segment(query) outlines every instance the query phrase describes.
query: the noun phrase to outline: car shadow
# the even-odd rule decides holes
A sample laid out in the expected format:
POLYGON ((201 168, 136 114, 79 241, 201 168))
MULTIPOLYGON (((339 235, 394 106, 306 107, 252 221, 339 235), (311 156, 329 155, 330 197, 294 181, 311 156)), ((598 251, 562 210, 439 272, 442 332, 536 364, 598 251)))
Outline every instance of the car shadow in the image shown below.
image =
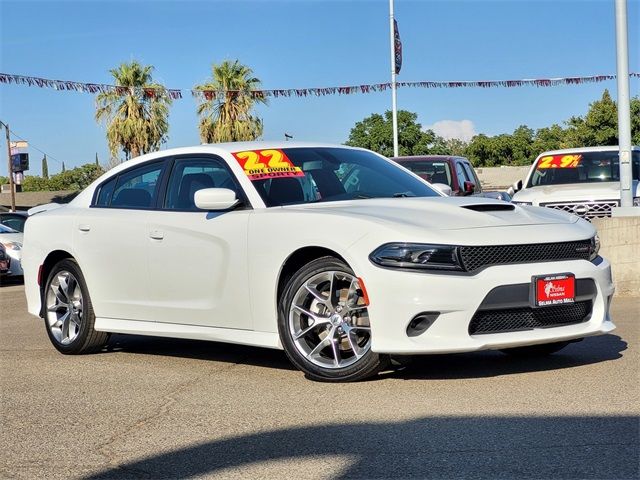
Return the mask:
POLYGON ((4 287, 15 286, 24 284, 24 277, 22 276, 4 276, 0 277, 0 288, 4 287))
POLYGON ((463 379, 493 377, 522 373, 565 369, 619 359, 627 348, 627 344, 621 337, 611 334, 586 338, 579 342, 572 343, 560 351, 550 355, 538 357, 520 357, 508 355, 498 351, 485 351, 469 353, 433 355, 412 357, 407 366, 396 372, 389 374, 394 377, 408 380, 433 379, 463 379))
POLYGON ((296 370, 288 360, 284 351, 235 344, 207 341, 132 335, 126 335, 112 334, 108 344, 102 353, 117 352, 123 352, 131 354, 137 354, 154 355, 187 358, 197 360, 236 363, 269 368, 288 370, 296 370))
MULTIPOLYGON (((544 357, 534 358, 513 357, 496 351, 485 351, 468 353, 429 355, 411 357, 407 364, 387 371, 368 381, 394 378, 407 380, 460 379, 493 377, 538 371, 559 370, 619 359, 627 348, 627 344, 620 336, 609 334, 601 336, 587 338, 580 342, 572 343, 559 352, 544 357)), ((113 335, 103 353, 116 352, 177 357, 199 360, 245 364, 259 367, 289 370, 295 370, 283 351, 263 348, 207 341, 126 335, 113 335)))
POLYGON ((565 479, 638 479, 639 417, 622 416, 519 416, 507 417, 487 416, 423 417, 407 421, 323 423, 311 426, 291 427, 221 438, 163 451, 158 454, 112 466, 84 478, 88 480, 134 478, 172 479, 213 477, 256 478, 260 473, 246 468, 277 465, 279 478, 291 477, 294 471, 304 478, 384 478, 565 479), (303 461, 314 461, 316 465, 302 464, 303 461), (326 467, 335 467, 329 474, 326 467))

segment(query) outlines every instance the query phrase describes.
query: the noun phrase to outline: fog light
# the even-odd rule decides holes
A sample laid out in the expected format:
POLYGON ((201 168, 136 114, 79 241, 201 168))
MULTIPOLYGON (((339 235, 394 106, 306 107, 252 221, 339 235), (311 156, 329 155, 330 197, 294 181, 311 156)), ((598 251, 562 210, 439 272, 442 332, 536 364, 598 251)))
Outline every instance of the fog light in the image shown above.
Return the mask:
POLYGON ((409 337, 415 337, 420 335, 426 331, 435 321, 439 316, 441 312, 422 312, 414 317, 409 323, 406 332, 409 337))

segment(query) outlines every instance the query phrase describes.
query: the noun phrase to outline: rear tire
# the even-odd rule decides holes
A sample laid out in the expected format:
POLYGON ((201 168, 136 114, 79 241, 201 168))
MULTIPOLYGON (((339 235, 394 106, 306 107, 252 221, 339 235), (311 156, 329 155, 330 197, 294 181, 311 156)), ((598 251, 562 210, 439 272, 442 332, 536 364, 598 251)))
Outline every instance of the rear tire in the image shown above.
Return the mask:
POLYGON ((51 342, 57 350, 64 354, 81 354, 93 352, 102 348, 108 341, 109 333, 94 331, 95 316, 84 277, 77 263, 72 259, 65 259, 55 264, 48 277, 42 299, 44 303, 44 317, 47 333, 51 342))
POLYGON ((513 356, 520 357, 540 357, 549 355, 558 352, 572 342, 566 341, 563 342, 560 342, 536 345, 504 349, 500 352, 513 356))
POLYGON ((280 338, 286 353, 293 364, 312 380, 330 382, 348 382, 361 380, 374 375, 388 365, 388 358, 371 351, 371 332, 367 310, 358 281, 350 267, 342 261, 333 257, 322 257, 307 264, 290 278, 279 301, 279 316, 278 323, 280 338))

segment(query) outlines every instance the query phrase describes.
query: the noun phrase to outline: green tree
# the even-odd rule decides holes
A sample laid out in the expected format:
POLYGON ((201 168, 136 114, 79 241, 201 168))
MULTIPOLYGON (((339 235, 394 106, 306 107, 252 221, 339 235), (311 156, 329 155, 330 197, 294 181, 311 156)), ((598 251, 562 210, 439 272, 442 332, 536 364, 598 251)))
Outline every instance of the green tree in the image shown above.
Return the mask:
POLYGON ((574 147, 610 145, 617 145, 618 141, 617 132, 617 108, 616 104, 611 97, 609 91, 605 89, 601 99, 590 104, 589 109, 585 117, 573 116, 566 122, 568 126, 567 135, 567 140, 570 145, 574 147))
POLYGON ((103 168, 92 163, 89 163, 84 165, 74 168, 53 176, 49 180, 49 190, 81 190, 87 187, 104 172, 103 168))
POLYGON ((552 126, 540 128, 536 132, 531 148, 533 155, 537 155, 545 151, 554 150, 568 147, 566 139, 566 132, 559 124, 553 124, 552 126))
POLYGON ((33 176, 29 175, 24 177, 22 184, 22 189, 26 192, 41 191, 45 191, 52 190, 49 185, 49 179, 43 177, 37 176, 33 176))
POLYGON ((44 179, 48 179, 49 178, 48 169, 47 159, 46 154, 43 156, 42 163, 42 176, 44 179))
POLYGON ((253 70, 236 60, 232 62, 227 60, 218 65, 212 64, 212 77, 205 83, 195 86, 195 90, 204 91, 202 99, 197 107, 197 113, 200 118, 199 123, 199 130, 201 141, 207 143, 254 140, 260 137, 263 131, 263 123, 261 119, 251 113, 256 104, 267 104, 266 98, 254 92, 262 86, 260 80, 253 76, 253 70))
MULTIPOLYGON (((421 124, 417 122, 417 114, 404 110, 398 110, 398 143, 400 156, 435 154, 446 154, 448 150, 445 140, 438 136, 431 130, 423 130, 421 124)), ((388 157, 393 156, 393 135, 392 112, 387 110, 383 116, 375 113, 359 122, 352 128, 346 144, 352 146, 370 149, 388 157)))
POLYGON ((81 190, 88 186, 101 175, 105 172, 101 167, 90 163, 68 170, 66 170, 47 179, 39 176, 26 176, 23 182, 23 191, 36 191, 81 190))
POLYGON ((107 126, 107 139, 112 158, 116 159, 122 150, 126 159, 156 150, 167 140, 169 107, 172 101, 163 86, 152 79, 153 66, 145 66, 135 61, 128 63, 123 63, 117 68, 110 70, 116 85, 126 89, 103 92, 96 97, 96 110, 95 119, 99 122, 105 122, 107 126))
POLYGON ((444 141, 445 150, 446 150, 445 154, 455 156, 464 156, 467 146, 468 148, 469 143, 457 138, 451 138, 444 141))

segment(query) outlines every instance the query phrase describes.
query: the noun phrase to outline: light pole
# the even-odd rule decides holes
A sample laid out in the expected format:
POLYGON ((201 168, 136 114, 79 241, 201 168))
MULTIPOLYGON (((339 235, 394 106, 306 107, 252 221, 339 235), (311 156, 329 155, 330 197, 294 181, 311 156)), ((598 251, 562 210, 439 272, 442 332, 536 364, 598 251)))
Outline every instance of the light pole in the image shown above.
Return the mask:
POLYGON ((16 211, 15 198, 15 188, 13 178, 13 174, 11 161, 11 157, 10 134, 9 125, 1 121, 0 120, 0 124, 5 128, 6 136, 7 147, 8 157, 8 173, 10 189, 11 201, 11 211, 16 211))
POLYGON ((391 80, 392 102, 392 112, 393 134, 393 149, 395 158, 399 155, 398 142, 397 106, 396 81, 396 67, 395 44, 394 6, 394 0, 389 0, 390 16, 390 40, 391 62, 391 80))
POLYGON ((626 0, 615 0, 616 32, 617 72, 618 134, 619 143, 620 195, 621 201, 619 209, 613 208, 612 216, 632 216, 640 215, 640 208, 633 208, 632 173, 632 161, 630 115, 629 77, 628 58, 627 4, 626 0))

